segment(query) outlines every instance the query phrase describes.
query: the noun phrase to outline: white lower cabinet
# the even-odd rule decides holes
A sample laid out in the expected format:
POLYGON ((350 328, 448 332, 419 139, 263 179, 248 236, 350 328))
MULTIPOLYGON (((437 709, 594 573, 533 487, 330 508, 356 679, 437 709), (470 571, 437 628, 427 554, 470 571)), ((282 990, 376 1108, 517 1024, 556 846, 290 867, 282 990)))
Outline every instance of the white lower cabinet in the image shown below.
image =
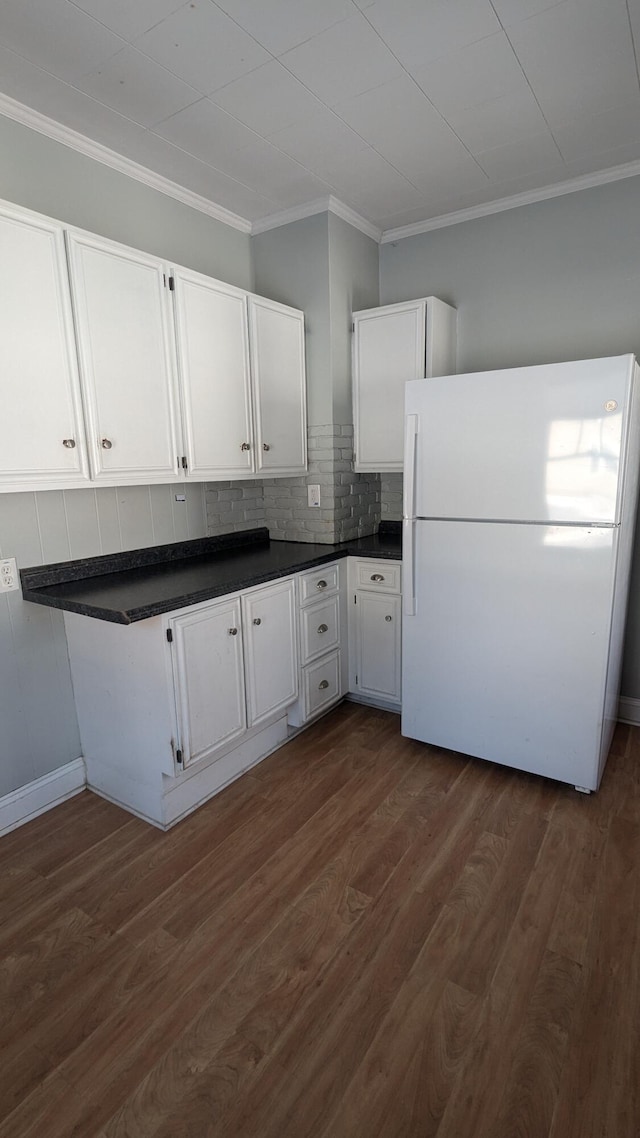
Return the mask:
POLYGON ((298 599, 298 628, 300 655, 299 700, 289 709, 289 722, 291 726, 300 727, 326 711, 346 694, 347 680, 346 566, 346 561, 342 560, 299 574, 297 579, 298 599))
POLYGON ((295 620, 295 579, 289 576, 268 585, 127 626, 65 612, 65 622, 83 752, 89 787, 160 827, 168 828, 287 740, 287 707, 298 699, 298 663, 295 620))
POLYGON ((295 586, 294 579, 290 578, 256 590, 242 597, 244 632, 248 727, 256 727, 278 712, 282 712, 297 699, 298 685, 295 616, 295 586))
POLYGON ((181 758, 184 767, 210 756, 220 749, 226 747, 246 731, 245 685, 243 663, 243 646, 240 597, 235 597, 228 601, 210 605, 171 620, 169 626, 174 646, 173 669, 181 758))
POLYGON ((350 676, 349 689, 354 698, 392 709, 399 709, 401 696, 401 565, 397 562, 350 559, 350 676))

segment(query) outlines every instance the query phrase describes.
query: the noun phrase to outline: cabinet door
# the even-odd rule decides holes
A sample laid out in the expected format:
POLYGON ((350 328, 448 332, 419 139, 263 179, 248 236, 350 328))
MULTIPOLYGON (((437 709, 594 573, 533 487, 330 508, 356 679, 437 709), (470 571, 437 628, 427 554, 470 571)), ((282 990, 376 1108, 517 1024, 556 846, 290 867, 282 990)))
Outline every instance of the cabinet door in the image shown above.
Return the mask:
POLYGON ((245 638, 248 726, 256 726, 277 712, 283 710, 296 700, 298 688, 295 625, 295 592, 293 579, 286 579, 244 596, 242 602, 245 638))
POLYGON ((73 233, 67 234, 81 371, 88 421, 88 444, 93 477, 103 482, 141 483, 171 481, 178 475, 180 449, 177 429, 171 312, 164 264, 152 256, 86 235, 73 233))
POLYGON ((0 388, 2 408, 0 415, 0 490, 44 489, 83 485, 88 475, 72 318, 62 228, 46 219, 5 208, 0 213, 0 251, 4 283, 0 313, 0 388))
POLYGON ((184 766, 205 758, 228 745, 246 730, 242 635, 240 601, 237 597, 171 620, 174 644, 174 675, 177 711, 184 766))
POLYGON ((356 653, 356 691, 374 698, 396 702, 400 702, 401 620, 401 598, 397 596, 385 596, 367 592, 358 592, 355 617, 356 653))
POLYGON ((353 314, 353 380, 355 469, 362 471, 380 471, 401 470, 403 462, 404 386, 406 380, 425 378, 425 301, 421 300, 353 314))
POLYGON ((252 435, 249 354, 246 293, 195 272, 179 269, 174 272, 175 289, 174 295, 180 375, 182 384, 185 443, 189 476, 200 479, 234 478, 254 471, 254 452, 252 435))
POLYGON ((304 356, 304 316, 302 312, 259 297, 249 296, 251 359, 254 389, 256 469, 267 475, 305 472, 307 467, 306 424, 306 390, 304 356))

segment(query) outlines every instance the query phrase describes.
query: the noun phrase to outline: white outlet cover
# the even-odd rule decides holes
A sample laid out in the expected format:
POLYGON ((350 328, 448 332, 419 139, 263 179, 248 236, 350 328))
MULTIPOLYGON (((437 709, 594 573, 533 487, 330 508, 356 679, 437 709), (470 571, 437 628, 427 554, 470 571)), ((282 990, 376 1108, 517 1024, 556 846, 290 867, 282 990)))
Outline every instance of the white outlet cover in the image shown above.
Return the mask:
POLYGON ((19 587, 19 579, 16 560, 15 558, 6 558, 0 560, 0 592, 16 591, 19 587))

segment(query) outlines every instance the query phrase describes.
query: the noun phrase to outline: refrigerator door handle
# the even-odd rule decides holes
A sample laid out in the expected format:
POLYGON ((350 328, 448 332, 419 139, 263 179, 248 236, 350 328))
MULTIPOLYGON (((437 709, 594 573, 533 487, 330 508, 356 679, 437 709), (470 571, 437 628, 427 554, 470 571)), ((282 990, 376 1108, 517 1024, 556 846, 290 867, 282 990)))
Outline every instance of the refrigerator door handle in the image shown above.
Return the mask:
POLYGON ((405 518, 403 522, 403 554, 402 558, 403 576, 402 588, 403 602, 403 611, 405 616, 412 616, 416 614, 414 557, 414 538, 416 522, 412 519, 405 518))
POLYGON ((412 519, 415 515, 415 479, 416 457, 416 444, 418 429, 418 416, 414 414, 408 414, 405 419, 404 474, 404 506, 403 513, 405 519, 412 519))

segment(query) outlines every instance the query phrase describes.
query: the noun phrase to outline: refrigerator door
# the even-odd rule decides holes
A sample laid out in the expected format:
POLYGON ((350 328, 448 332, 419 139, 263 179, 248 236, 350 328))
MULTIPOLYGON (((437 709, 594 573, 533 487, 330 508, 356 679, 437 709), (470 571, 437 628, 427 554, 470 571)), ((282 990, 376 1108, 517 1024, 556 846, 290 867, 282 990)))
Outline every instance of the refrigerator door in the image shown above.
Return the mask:
POLYGON ((416 460, 414 474, 414 516, 586 524, 613 524, 619 521, 621 472, 634 361, 632 355, 610 358, 445 377, 406 383, 406 414, 417 416, 416 460))
POLYGON ((416 611, 403 619, 402 732, 410 737, 591 789, 597 789, 603 725, 618 529, 507 524, 419 521, 415 523, 416 611))

